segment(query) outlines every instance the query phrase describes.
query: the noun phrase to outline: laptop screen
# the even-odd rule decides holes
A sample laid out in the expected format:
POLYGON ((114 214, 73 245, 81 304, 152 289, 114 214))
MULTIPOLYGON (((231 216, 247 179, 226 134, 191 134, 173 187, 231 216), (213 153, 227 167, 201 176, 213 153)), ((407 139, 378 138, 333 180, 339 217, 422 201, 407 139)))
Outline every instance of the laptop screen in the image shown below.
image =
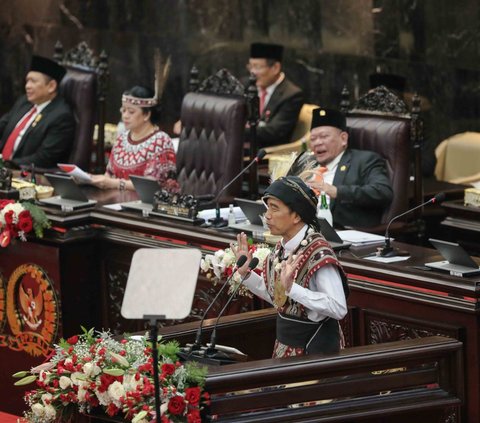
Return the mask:
POLYGON ((266 212, 266 208, 263 202, 259 202, 251 200, 243 199, 239 198, 235 198, 235 202, 236 202, 252 225, 257 225, 262 226, 263 224, 260 216, 262 216, 266 212))
POLYGON ((140 176, 130 175, 130 180, 131 180, 138 195, 141 201, 148 204, 153 204, 154 194, 161 189, 160 185, 159 185, 157 180, 151 178, 140 176))
POLYGON ((470 256, 459 244, 430 238, 429 240, 432 244, 449 263, 463 266, 468 267, 475 269, 479 268, 479 266, 470 256))
POLYGON ((54 189, 54 194, 59 196, 63 199, 73 200, 81 202, 88 202, 88 199, 84 193, 81 189, 76 183, 71 176, 60 175, 52 174, 45 174, 45 176, 48 180, 54 189))

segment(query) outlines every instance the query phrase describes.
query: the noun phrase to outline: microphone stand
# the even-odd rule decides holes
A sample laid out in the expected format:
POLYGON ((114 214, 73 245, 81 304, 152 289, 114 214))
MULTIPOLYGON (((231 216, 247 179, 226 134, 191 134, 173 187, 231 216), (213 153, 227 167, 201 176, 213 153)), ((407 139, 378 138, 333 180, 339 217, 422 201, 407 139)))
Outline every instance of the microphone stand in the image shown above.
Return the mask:
POLYGON ((256 163, 258 163, 266 154, 265 150, 261 149, 253 160, 239 173, 227 184, 221 189, 215 198, 216 209, 216 214, 215 218, 211 219, 210 220, 212 226, 218 228, 227 226, 228 222, 220 216, 220 210, 219 199, 222 193, 234 182, 256 163))
POLYGON ((182 358, 188 359, 192 353, 201 349, 201 340, 203 325, 203 323, 208 313, 217 300, 229 284, 230 280, 233 278, 239 267, 243 266, 247 260, 247 256, 243 255, 239 257, 231 275, 225 282, 216 295, 205 311, 202 317, 196 334, 196 338, 193 344, 189 347, 187 355, 183 355, 182 358))
POLYGON ((226 354, 222 353, 215 348, 216 344, 216 330, 220 319, 227 308, 233 299, 246 278, 250 275, 251 271, 257 267, 259 260, 255 256, 250 262, 248 266, 249 268, 248 272, 244 276, 233 292, 220 312, 215 322, 210 341, 210 345, 205 352, 205 357, 212 359, 213 358, 221 360, 227 360, 227 362, 233 361, 226 354))
POLYGON ((401 217, 422 207, 431 203, 442 202, 445 198, 445 194, 442 192, 436 195, 432 198, 425 202, 413 208, 408 210, 403 213, 392 218, 388 224, 386 229, 385 236, 384 246, 378 249, 377 255, 384 257, 406 256, 410 254, 406 251, 403 251, 392 247, 390 242, 389 231, 390 225, 396 220, 401 217))
POLYGON ((159 372, 158 363, 158 320, 165 320, 165 315, 144 315, 143 318, 149 320, 150 332, 150 339, 152 346, 151 352, 153 361, 153 367, 154 389, 155 394, 154 395, 156 416, 160 416, 160 408, 161 404, 160 395, 159 372))

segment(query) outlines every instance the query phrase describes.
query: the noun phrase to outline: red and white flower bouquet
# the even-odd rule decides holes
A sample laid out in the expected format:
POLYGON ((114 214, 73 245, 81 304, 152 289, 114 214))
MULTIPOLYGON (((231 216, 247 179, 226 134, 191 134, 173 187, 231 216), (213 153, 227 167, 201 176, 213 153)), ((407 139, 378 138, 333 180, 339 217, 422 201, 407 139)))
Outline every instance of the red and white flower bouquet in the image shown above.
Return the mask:
MULTIPOLYGON (((231 249, 227 248, 224 250, 219 250, 212 254, 207 254, 201 262, 201 271, 216 284, 220 281, 228 278, 232 275, 236 262, 236 258, 231 249)), ((259 262, 257 266, 254 270, 257 274, 262 274, 264 261, 271 252, 271 248, 266 244, 260 244, 256 245, 251 243, 249 245, 249 249, 252 253, 252 256, 258 258, 259 262)), ((240 275, 237 272, 230 281, 229 293, 232 293, 241 281, 240 275)), ((252 295, 246 287, 241 286, 238 291, 239 295, 250 297, 252 297, 252 295)))
POLYGON ((44 423, 67 420, 72 412, 89 413, 99 409, 110 416, 119 416, 134 423, 146 423, 154 420, 160 423, 174 422, 201 423, 200 411, 203 405, 208 403, 208 393, 202 391, 207 369, 192 361, 182 365, 177 358, 179 347, 175 341, 158 344, 159 360, 161 411, 161 418, 155 419, 155 410, 153 368, 153 361, 149 342, 143 338, 130 337, 119 341, 115 340, 109 332, 100 332, 95 336, 93 330, 88 331, 84 330, 84 334, 64 340, 56 347, 55 354, 45 363, 33 368, 28 372, 19 372, 13 376, 20 379, 14 384, 18 386, 36 383, 36 389, 26 392, 25 399, 30 408, 24 415, 29 422, 44 423))
POLYGON ((0 247, 6 247, 10 244, 11 240, 17 238, 22 241, 26 241, 26 235, 34 231, 37 237, 43 237, 43 230, 51 226, 44 212, 37 206, 29 202, 18 202, 8 199, 2 199, 0 202, 0 247))

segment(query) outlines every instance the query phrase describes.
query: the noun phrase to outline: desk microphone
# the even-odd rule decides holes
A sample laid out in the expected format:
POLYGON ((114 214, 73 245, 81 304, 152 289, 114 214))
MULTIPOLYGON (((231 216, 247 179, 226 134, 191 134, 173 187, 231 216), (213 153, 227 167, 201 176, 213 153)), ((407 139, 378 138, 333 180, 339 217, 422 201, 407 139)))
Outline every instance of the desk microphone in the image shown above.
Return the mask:
POLYGON ((250 274, 252 270, 256 268, 259 262, 258 258, 254 257, 250 262, 248 266, 248 271, 241 280, 233 292, 220 312, 214 325, 210 341, 210 345, 205 352, 205 357, 213 357, 217 351, 215 350, 216 342, 216 330, 220 319, 230 303, 232 301, 243 282, 250 274))
POLYGON ((227 221, 220 216, 220 212, 219 199, 222 193, 234 182, 242 175, 254 164, 259 162, 266 155, 266 151, 264 149, 260 149, 258 152, 256 157, 244 168, 228 183, 219 191, 215 198, 216 208, 215 206, 216 214, 215 218, 209 220, 214 227, 220 227, 227 226, 227 221))
POLYGON ((247 260, 247 256, 243 255, 239 257, 236 263, 232 273, 228 279, 227 279, 205 311, 201 319, 199 327, 196 334, 196 338, 194 344, 190 348, 189 352, 195 351, 201 349, 201 340, 203 325, 203 323, 208 313, 219 297, 228 285, 230 281, 233 277, 239 268, 243 266, 247 260))
POLYGON ((401 217, 419 208, 432 203, 439 203, 445 200, 445 193, 441 192, 433 197, 427 201, 392 218, 388 224, 386 229, 385 236, 384 247, 380 248, 378 254, 382 257, 393 257, 399 255, 407 255, 406 253, 400 252, 392 247, 390 244, 389 229, 392 222, 401 217))

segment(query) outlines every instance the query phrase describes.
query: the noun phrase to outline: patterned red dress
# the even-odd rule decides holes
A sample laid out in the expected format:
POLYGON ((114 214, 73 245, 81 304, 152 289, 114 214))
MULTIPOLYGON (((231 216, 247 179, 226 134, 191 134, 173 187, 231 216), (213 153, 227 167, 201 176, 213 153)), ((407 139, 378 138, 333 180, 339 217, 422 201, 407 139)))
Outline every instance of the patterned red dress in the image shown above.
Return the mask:
POLYGON ((179 192, 180 188, 176 178, 176 157, 172 142, 169 136, 164 132, 157 130, 146 138, 136 141, 131 140, 130 135, 130 131, 126 131, 119 135, 112 149, 107 168, 107 174, 115 178, 129 179, 129 175, 148 176, 155 178, 161 186, 171 192, 179 192))

